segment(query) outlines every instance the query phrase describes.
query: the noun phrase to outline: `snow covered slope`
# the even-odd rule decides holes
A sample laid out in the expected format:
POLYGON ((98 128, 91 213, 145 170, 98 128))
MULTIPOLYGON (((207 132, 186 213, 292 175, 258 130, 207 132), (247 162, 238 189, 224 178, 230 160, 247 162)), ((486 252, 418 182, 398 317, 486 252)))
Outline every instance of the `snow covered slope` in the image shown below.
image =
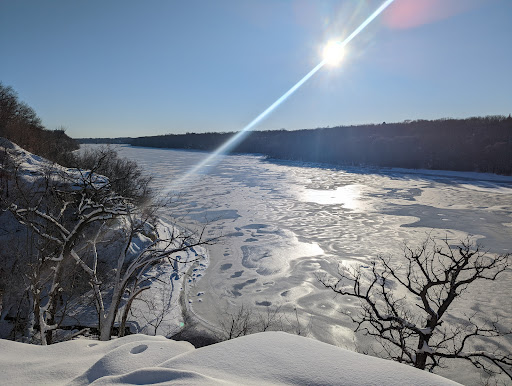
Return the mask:
POLYGON ((116 384, 121 385, 165 384, 194 385, 202 384, 245 385, 285 384, 292 385, 437 385, 458 385, 456 383, 438 376, 397 363, 359 354, 310 339, 280 332, 264 332, 197 349, 187 342, 178 342, 156 336, 133 335, 107 342, 102 342, 83 339, 60 343, 44 347, 0 340, 0 383, 8 385, 52 385, 65 384, 80 385, 92 383, 96 385, 116 384))
POLYGON ((95 173, 91 175, 90 171, 73 168, 67 168, 52 162, 40 156, 30 153, 16 144, 4 138, 0 137, 0 146, 1 150, 8 153, 13 163, 17 166, 18 177, 26 183, 30 184, 43 183, 42 179, 47 175, 60 182, 73 181, 77 183, 92 178, 91 182, 95 187, 100 187, 108 182, 107 178, 101 175, 95 173))

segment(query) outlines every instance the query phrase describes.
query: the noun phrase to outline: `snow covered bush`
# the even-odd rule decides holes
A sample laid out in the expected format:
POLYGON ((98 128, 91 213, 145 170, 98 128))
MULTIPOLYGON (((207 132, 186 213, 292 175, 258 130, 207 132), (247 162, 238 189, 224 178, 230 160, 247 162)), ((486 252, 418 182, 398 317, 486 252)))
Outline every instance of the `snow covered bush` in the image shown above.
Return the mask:
POLYGON ((153 198, 153 193, 150 188, 151 177, 144 175, 143 171, 135 161, 119 157, 114 148, 107 145, 95 148, 86 148, 74 153, 65 165, 67 166, 79 169, 89 170, 94 173, 107 177, 110 185, 113 190, 120 195, 131 200, 139 205, 143 205, 148 202, 153 198))

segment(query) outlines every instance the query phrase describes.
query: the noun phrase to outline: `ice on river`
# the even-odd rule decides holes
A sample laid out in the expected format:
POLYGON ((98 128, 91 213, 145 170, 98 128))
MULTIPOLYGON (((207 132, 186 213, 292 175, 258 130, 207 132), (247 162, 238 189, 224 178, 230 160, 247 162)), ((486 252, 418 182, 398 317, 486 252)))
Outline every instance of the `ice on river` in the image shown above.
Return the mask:
MULTIPOLYGON (((418 245, 430 234, 447 238, 454 244, 470 234, 493 253, 512 251, 512 178, 487 174, 434 171, 358 168, 338 168, 284 161, 269 161, 259 156, 237 155, 227 157, 181 187, 182 200, 174 213, 199 221, 211 221, 211 231, 226 235, 224 241, 210 249, 210 265, 191 293, 201 293, 201 302, 190 296, 192 311, 202 320, 214 326, 222 316, 222 310, 242 305, 258 307, 279 306, 286 311, 297 309, 299 318, 311 326, 311 337, 353 349, 355 342, 350 321, 339 312, 357 307, 346 299, 336 298, 318 284, 317 275, 336 274, 339 264, 366 265, 379 254, 388 254, 399 263, 403 244, 418 245)), ((154 178, 157 186, 164 190, 193 166, 205 158, 208 153, 162 149, 137 148, 120 146, 121 155, 137 160, 154 178)), ((465 311, 482 311, 488 314, 501 313, 504 325, 512 326, 512 308, 510 300, 512 277, 509 271, 499 283, 485 283, 458 305, 465 311)))

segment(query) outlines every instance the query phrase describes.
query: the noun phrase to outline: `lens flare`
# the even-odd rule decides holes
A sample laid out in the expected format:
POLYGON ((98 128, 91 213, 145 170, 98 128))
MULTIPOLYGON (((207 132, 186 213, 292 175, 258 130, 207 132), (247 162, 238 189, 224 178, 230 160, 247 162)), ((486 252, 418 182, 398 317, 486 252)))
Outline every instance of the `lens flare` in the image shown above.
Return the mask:
POLYGON ((219 163, 222 159, 222 156, 228 153, 247 136, 250 130, 257 125, 307 81, 326 64, 331 62, 331 58, 340 56, 340 61, 343 54, 345 46, 352 40, 377 17, 395 0, 387 0, 376 10, 358 27, 346 38, 342 41, 338 41, 334 42, 335 48, 334 52, 326 57, 324 52, 324 59, 314 68, 265 110, 239 132, 233 136, 216 150, 208 155, 205 159, 195 166, 169 186, 166 193, 178 190, 184 183, 188 182, 191 177, 201 172, 205 172, 207 168, 219 163))
POLYGON ((319 70, 324 66, 325 62, 322 61, 291 88, 264 111, 259 115, 239 132, 233 136, 227 141, 175 182, 168 188, 167 192, 174 190, 186 182, 192 176, 217 163, 221 161, 221 156, 226 154, 242 141, 249 134, 251 129, 261 122, 265 118, 276 108, 283 102, 319 70))

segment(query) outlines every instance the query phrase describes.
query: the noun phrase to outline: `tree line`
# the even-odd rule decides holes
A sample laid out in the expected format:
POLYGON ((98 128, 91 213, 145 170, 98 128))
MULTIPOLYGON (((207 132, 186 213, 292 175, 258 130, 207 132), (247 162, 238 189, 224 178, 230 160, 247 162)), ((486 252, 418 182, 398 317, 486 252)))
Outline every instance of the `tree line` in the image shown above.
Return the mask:
POLYGON ((49 130, 44 127, 41 120, 37 115, 33 109, 24 102, 20 101, 17 94, 12 87, 3 85, 0 81, 0 137, 8 139, 29 151, 36 154, 58 163, 65 163, 69 154, 74 150, 80 148, 78 142, 71 138, 65 133, 65 129, 61 128, 54 130, 49 130))
MULTIPOLYGON (((486 172, 507 175, 512 175, 512 116, 487 116, 462 119, 412 120, 396 123, 369 124, 352 126, 343 126, 292 131, 285 130, 263 131, 253 131, 231 151, 241 153, 255 153, 264 154, 272 158, 327 163, 342 165, 372 165, 376 166, 486 172)), ((209 151, 214 150, 237 133, 186 133, 143 137, 128 139, 125 142, 135 146, 202 150, 209 151)))

